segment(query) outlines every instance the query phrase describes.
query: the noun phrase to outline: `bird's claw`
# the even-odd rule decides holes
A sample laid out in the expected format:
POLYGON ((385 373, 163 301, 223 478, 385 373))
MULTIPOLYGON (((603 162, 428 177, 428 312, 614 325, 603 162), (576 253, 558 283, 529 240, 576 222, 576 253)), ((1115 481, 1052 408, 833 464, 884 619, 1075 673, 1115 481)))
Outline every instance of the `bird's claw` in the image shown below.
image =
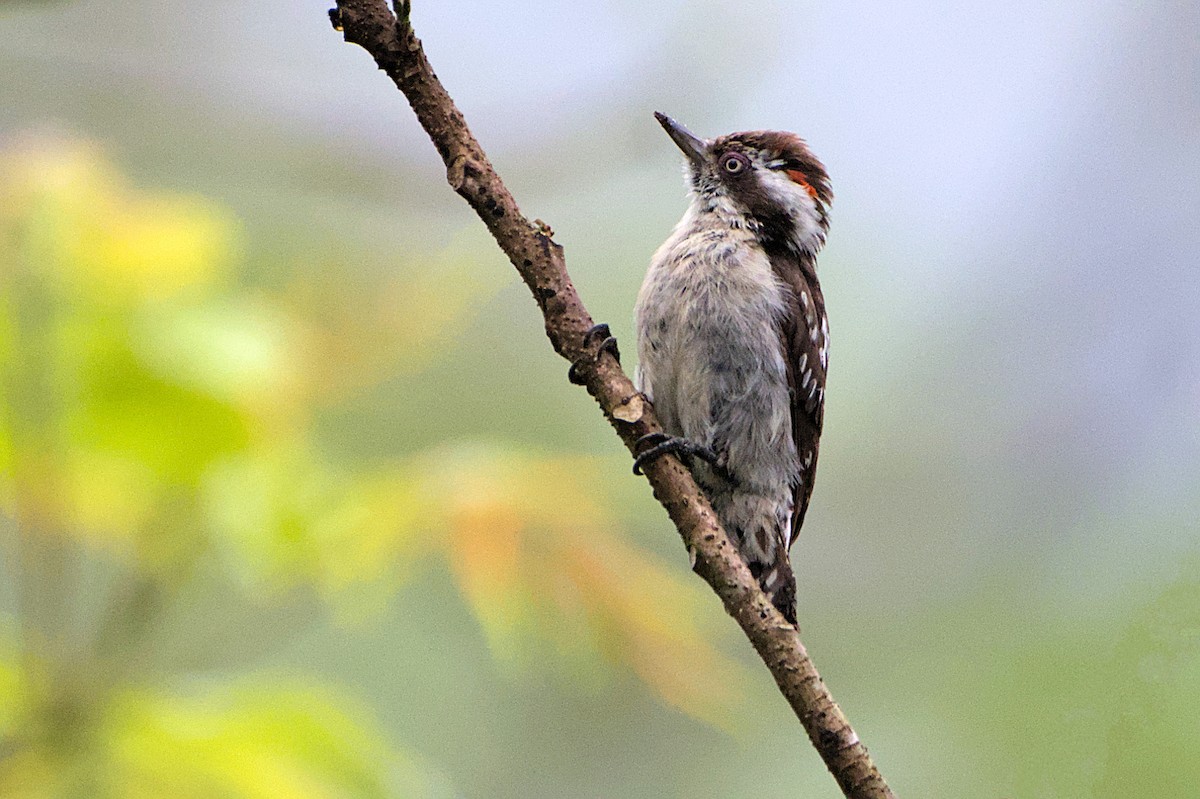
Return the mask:
POLYGON ((597 351, 597 356, 601 353, 606 351, 610 352, 617 361, 620 362, 620 356, 616 338, 612 336, 609 327, 606 323, 599 323, 592 326, 584 335, 583 341, 586 348, 594 339, 603 337, 597 351))
POLYGON ((600 358, 603 353, 607 352, 613 356, 616 361, 620 364, 620 355, 617 340, 612 336, 608 325, 604 323, 594 324, 583 336, 583 348, 588 348, 595 339, 603 337, 593 356, 585 356, 572 363, 568 372, 568 380, 574 385, 584 385, 586 381, 581 374, 580 370, 586 365, 594 365, 600 358))
POLYGON ((661 432, 645 434, 635 442, 635 449, 638 453, 633 464, 633 474, 638 475, 643 474, 643 466, 669 453, 675 453, 690 469, 692 458, 698 458, 706 462, 720 475, 728 477, 728 472, 717 453, 710 447, 679 437, 673 437, 661 432))

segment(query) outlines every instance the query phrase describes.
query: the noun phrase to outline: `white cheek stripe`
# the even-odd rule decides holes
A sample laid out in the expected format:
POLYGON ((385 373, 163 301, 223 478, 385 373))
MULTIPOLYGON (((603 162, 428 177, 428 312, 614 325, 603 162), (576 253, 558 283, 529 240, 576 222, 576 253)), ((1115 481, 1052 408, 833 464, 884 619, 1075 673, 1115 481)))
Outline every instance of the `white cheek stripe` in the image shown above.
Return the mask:
POLYGON ((816 201, 807 190, 776 170, 764 169, 759 171, 763 185, 775 201, 788 210, 788 215, 796 221, 793 236, 794 242, 799 248, 814 251, 820 248, 824 243, 824 230, 821 225, 816 201))

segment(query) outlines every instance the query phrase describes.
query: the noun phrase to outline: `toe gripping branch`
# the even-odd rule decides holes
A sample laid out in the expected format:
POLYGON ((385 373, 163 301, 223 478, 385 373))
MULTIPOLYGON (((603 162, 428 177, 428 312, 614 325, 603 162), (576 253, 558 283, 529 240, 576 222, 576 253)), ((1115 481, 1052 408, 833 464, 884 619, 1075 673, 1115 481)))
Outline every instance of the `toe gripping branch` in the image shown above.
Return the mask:
POLYGON ((731 480, 728 471, 720 461, 719 455, 710 447, 679 437, 673 437, 661 432, 655 432, 643 436, 635 442, 636 457, 633 466, 633 473, 641 476, 645 465, 669 453, 675 453, 690 469, 693 458, 698 458, 706 462, 721 476, 731 480))
POLYGON ((592 326, 583 336, 583 345, 586 349, 597 339, 602 339, 593 355, 586 355, 571 364, 568 373, 568 380, 574 385, 585 385, 586 381, 580 371, 588 366, 593 366, 597 363, 604 352, 609 352, 620 364, 620 355, 616 338, 612 336, 608 324, 601 323, 592 326))

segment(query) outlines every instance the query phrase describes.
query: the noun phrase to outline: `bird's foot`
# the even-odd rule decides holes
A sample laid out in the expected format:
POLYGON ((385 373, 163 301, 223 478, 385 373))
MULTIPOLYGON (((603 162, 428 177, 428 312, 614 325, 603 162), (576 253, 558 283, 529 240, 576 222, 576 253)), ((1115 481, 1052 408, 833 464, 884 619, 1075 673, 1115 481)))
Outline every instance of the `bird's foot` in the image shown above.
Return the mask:
POLYGON ((634 461, 633 472, 638 475, 642 474, 645 465, 669 453, 675 453, 690 469, 694 458, 698 458, 709 464, 715 472, 726 479, 732 479, 720 455, 710 447, 696 443, 686 438, 670 436, 664 433, 658 432, 644 435, 635 442, 635 449, 638 453, 634 461))
POLYGON ((621 359, 616 338, 612 336, 608 324, 600 323, 592 326, 583 336, 583 347, 588 348, 597 339, 601 339, 594 355, 585 356, 571 364, 568 373, 568 380, 574 385, 584 385, 586 381, 579 371, 587 365, 594 365, 605 351, 610 353, 619 364, 621 359))

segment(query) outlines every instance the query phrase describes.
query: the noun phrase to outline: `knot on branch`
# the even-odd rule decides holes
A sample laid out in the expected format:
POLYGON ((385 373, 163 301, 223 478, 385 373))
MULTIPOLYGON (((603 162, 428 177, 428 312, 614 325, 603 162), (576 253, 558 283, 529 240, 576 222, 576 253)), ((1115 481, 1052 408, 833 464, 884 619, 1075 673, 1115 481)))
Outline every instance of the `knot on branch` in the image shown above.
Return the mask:
POLYGON ((447 179, 451 187, 457 192, 461 192, 466 181, 467 171, 467 167, 470 159, 464 154, 459 154, 452 159, 447 168, 447 179))
MULTIPOLYGON (((632 425, 641 420, 645 413, 646 407, 646 400, 641 391, 624 397, 611 411, 612 418, 632 425)), ((693 568, 694 566, 694 551, 693 553, 693 568)))

